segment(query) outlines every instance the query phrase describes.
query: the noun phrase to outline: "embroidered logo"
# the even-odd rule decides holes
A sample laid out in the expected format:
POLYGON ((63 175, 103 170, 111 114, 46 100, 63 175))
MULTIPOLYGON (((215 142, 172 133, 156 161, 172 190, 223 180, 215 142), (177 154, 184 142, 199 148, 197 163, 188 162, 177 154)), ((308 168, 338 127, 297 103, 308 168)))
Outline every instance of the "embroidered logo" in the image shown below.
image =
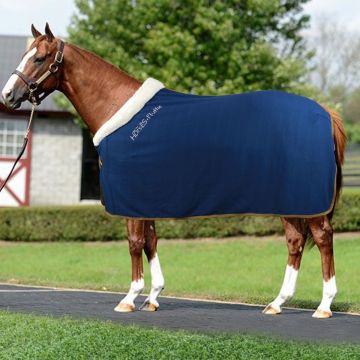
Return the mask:
POLYGON ((157 105, 159 106, 155 106, 149 113, 148 112, 145 116, 138 124, 131 133, 130 138, 133 141, 135 141, 137 137, 138 137, 140 133, 146 126, 151 119, 159 112, 162 107, 161 105, 157 105))

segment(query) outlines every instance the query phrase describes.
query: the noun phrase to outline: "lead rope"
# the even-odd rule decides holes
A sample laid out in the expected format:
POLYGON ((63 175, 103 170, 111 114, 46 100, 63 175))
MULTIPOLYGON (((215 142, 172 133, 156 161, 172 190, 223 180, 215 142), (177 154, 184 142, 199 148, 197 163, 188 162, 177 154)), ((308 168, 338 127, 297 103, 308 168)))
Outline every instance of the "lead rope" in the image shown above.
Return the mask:
POLYGON ((24 136, 23 143, 20 151, 8 175, 3 183, 0 188, 0 192, 3 190, 11 176, 18 162, 21 158, 26 148, 28 142, 29 136, 30 131, 33 118, 35 109, 37 105, 35 99, 32 99, 32 107, 30 116, 26 132, 24 136))

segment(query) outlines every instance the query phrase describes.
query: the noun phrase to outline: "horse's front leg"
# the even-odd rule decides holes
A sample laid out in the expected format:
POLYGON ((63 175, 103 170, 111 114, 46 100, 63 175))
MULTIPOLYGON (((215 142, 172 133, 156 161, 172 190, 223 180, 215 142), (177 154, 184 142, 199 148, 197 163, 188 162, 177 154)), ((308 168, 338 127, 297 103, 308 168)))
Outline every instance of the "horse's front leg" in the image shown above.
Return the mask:
POLYGON ((159 308, 159 303, 157 302, 157 298, 163 289, 164 287, 164 278, 161 269, 159 258, 157 252, 157 237, 155 229, 155 221, 145 221, 145 245, 144 250, 148 260, 150 266, 151 276, 151 290, 149 295, 141 307, 142 310, 151 311, 155 311, 159 308))
POLYGON ((127 226, 129 247, 129 251, 131 256, 132 270, 132 280, 129 292, 121 302, 117 306, 114 310, 120 312, 130 312, 135 310, 135 306, 134 301, 138 295, 143 291, 144 285, 143 268, 142 253, 145 243, 145 220, 127 220, 127 226))
POLYGON ((283 305, 293 297, 295 290, 298 273, 305 244, 308 231, 308 227, 302 218, 281 218, 285 230, 285 234, 288 251, 288 261, 282 286, 278 296, 262 311, 265 314, 273 315, 281 313, 283 305))

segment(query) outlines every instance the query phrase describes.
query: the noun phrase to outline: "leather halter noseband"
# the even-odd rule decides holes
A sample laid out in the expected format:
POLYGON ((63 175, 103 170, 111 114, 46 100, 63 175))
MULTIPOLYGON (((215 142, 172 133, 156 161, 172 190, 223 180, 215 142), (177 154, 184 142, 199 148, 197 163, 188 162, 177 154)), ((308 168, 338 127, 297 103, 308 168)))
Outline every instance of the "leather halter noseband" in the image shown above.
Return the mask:
POLYGON ((36 105, 40 105, 41 101, 50 93, 46 92, 38 92, 39 86, 49 77, 53 75, 55 76, 59 68, 63 61, 64 55, 64 43, 61 39, 60 41, 57 52, 54 59, 54 62, 50 64, 48 69, 38 80, 30 78, 18 70, 14 70, 12 74, 19 76, 24 82, 27 86, 29 91, 29 95, 28 100, 36 105), (39 95, 42 94, 42 96, 39 95))

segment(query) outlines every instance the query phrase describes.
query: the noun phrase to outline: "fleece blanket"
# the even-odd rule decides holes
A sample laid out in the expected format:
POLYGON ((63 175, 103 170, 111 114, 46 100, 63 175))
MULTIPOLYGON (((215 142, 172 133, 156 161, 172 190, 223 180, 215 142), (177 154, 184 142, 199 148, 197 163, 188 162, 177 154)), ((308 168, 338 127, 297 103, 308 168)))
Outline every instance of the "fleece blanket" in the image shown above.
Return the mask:
POLYGON ((264 91, 222 96, 200 96, 176 92, 165 88, 159 81, 149 78, 117 113, 98 130, 93 140, 99 154, 101 166, 100 179, 105 207, 108 213, 128 218, 151 219, 200 217, 239 214, 267 214, 305 217, 325 214, 331 210, 334 198, 336 167, 331 117, 318 103, 304 97, 277 91, 264 91))

